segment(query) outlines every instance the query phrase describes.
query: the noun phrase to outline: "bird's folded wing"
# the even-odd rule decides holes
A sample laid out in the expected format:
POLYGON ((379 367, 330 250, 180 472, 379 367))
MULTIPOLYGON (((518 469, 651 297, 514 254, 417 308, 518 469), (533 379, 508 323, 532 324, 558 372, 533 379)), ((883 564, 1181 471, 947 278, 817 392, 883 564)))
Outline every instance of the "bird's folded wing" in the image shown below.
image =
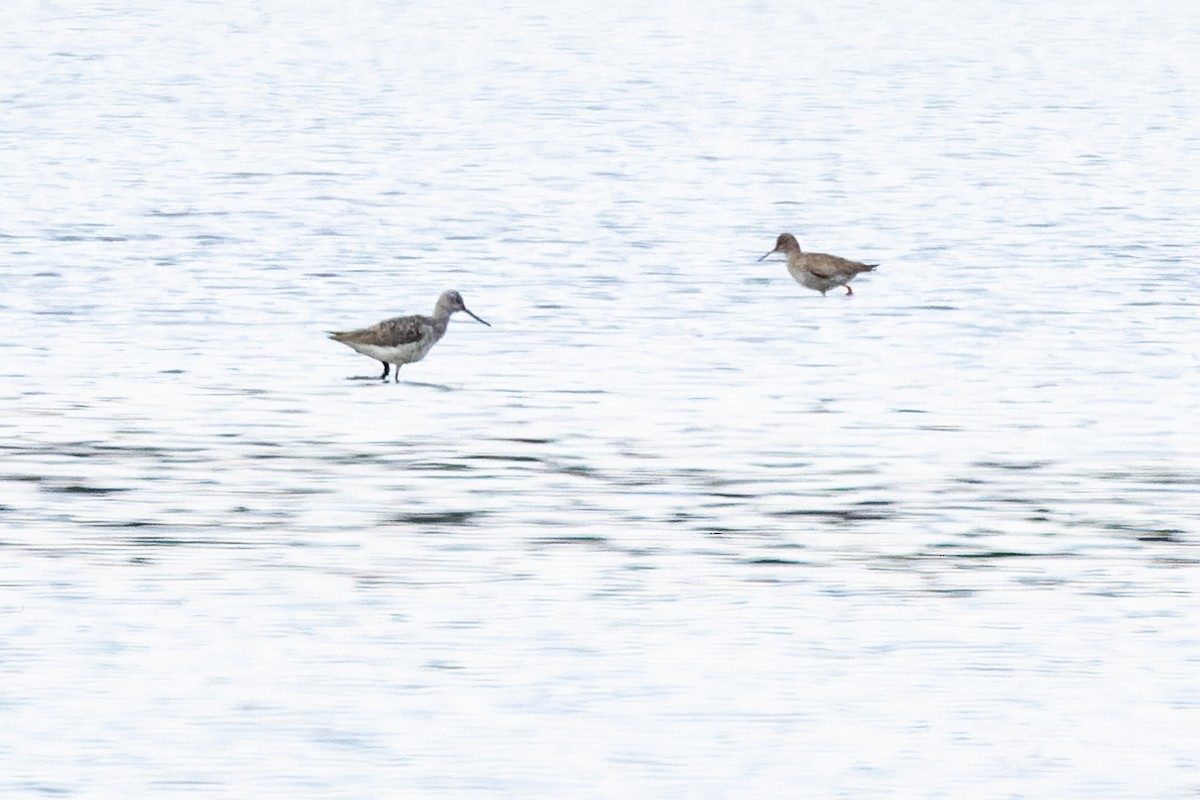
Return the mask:
POLYGON ((383 347, 392 347, 417 342, 433 328, 424 320, 407 317, 400 317, 386 320, 368 328, 337 334, 339 341, 383 347))
POLYGON ((820 257, 810 257, 805 265, 809 272, 821 278, 831 279, 848 274, 854 274, 853 262, 834 256, 822 254, 814 254, 820 257))
POLYGON ((429 335, 433 327, 424 320, 407 317, 386 320, 376 326, 378 339, 373 343, 385 346, 397 346, 416 342, 429 335))

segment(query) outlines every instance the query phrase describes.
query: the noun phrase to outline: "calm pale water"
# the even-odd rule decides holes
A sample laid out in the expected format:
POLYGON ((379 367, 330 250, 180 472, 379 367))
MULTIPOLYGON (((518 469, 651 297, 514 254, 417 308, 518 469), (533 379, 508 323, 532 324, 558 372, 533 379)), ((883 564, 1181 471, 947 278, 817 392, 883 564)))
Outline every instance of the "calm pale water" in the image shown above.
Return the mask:
POLYGON ((0 797, 1182 798, 1200 795, 1200 259, 1200 7, 1168 3, 853 3, 715 2, 650 10, 642 3, 232 3, 17 2, 0 25, 0 320, 0 797), (383 385, 379 366, 323 334, 431 308, 452 287, 492 329, 459 314, 430 356, 383 385), (827 298, 796 285, 778 257, 756 262, 788 230, 807 248, 883 265, 827 298))

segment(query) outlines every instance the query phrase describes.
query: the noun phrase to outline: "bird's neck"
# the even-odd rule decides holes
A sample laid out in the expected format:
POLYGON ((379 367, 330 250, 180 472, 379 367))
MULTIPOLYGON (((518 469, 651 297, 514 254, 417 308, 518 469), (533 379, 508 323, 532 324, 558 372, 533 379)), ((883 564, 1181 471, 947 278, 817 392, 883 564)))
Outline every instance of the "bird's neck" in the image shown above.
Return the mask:
POLYGON ((453 312, 449 307, 439 302, 435 308, 432 318, 436 329, 437 329, 439 336, 444 332, 448 324, 450 318, 453 312))

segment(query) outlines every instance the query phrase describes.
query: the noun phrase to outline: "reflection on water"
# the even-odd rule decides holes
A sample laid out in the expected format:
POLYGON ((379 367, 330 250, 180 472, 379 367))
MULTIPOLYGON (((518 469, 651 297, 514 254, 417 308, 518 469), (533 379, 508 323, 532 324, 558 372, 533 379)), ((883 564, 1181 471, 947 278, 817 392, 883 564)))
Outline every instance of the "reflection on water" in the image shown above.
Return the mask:
POLYGON ((752 796, 963 796, 985 783, 1007 797, 1183 797, 1196 795, 1196 510, 1200 496, 1194 219, 1200 178, 1193 128, 1200 28, 1152 8, 910 10, 719 5, 682 14, 638 8, 486 9, 449 19, 433 8, 238 8, 218 2, 160 11, 87 7, 66 18, 31 6, 0 31, 6 125, 0 361, 0 747, 3 796, 196 794, 288 796, 752 796), (493 328, 454 322, 436 349, 393 384, 322 333, 427 309, 448 288, 460 289, 493 328), (781 263, 754 261, 786 229, 808 250, 852 253, 883 266, 856 280, 854 297, 819 297, 794 284, 781 263))

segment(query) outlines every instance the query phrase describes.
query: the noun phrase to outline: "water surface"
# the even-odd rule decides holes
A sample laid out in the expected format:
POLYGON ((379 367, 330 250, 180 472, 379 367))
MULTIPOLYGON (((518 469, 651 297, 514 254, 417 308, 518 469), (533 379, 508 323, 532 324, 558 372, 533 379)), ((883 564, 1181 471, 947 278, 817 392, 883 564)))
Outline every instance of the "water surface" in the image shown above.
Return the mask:
POLYGON ((1166 4, 920 4, 903 12, 870 2, 801 10, 784 3, 715 3, 683 8, 483 3, 452 12, 422 4, 213 3, 164 7, 18 4, 0 35, 3 197, 0 379, 0 788, 5 796, 572 797, 1194 797, 1200 789, 1196 510, 1200 503, 1200 372, 1195 223, 1200 207, 1200 13, 1166 4), (404 368, 399 386, 374 380, 381 368, 323 334, 431 307, 451 287, 493 328, 459 315, 427 360, 404 368), (806 248, 883 264, 848 297, 803 290, 777 261, 755 262, 787 230, 806 248))

